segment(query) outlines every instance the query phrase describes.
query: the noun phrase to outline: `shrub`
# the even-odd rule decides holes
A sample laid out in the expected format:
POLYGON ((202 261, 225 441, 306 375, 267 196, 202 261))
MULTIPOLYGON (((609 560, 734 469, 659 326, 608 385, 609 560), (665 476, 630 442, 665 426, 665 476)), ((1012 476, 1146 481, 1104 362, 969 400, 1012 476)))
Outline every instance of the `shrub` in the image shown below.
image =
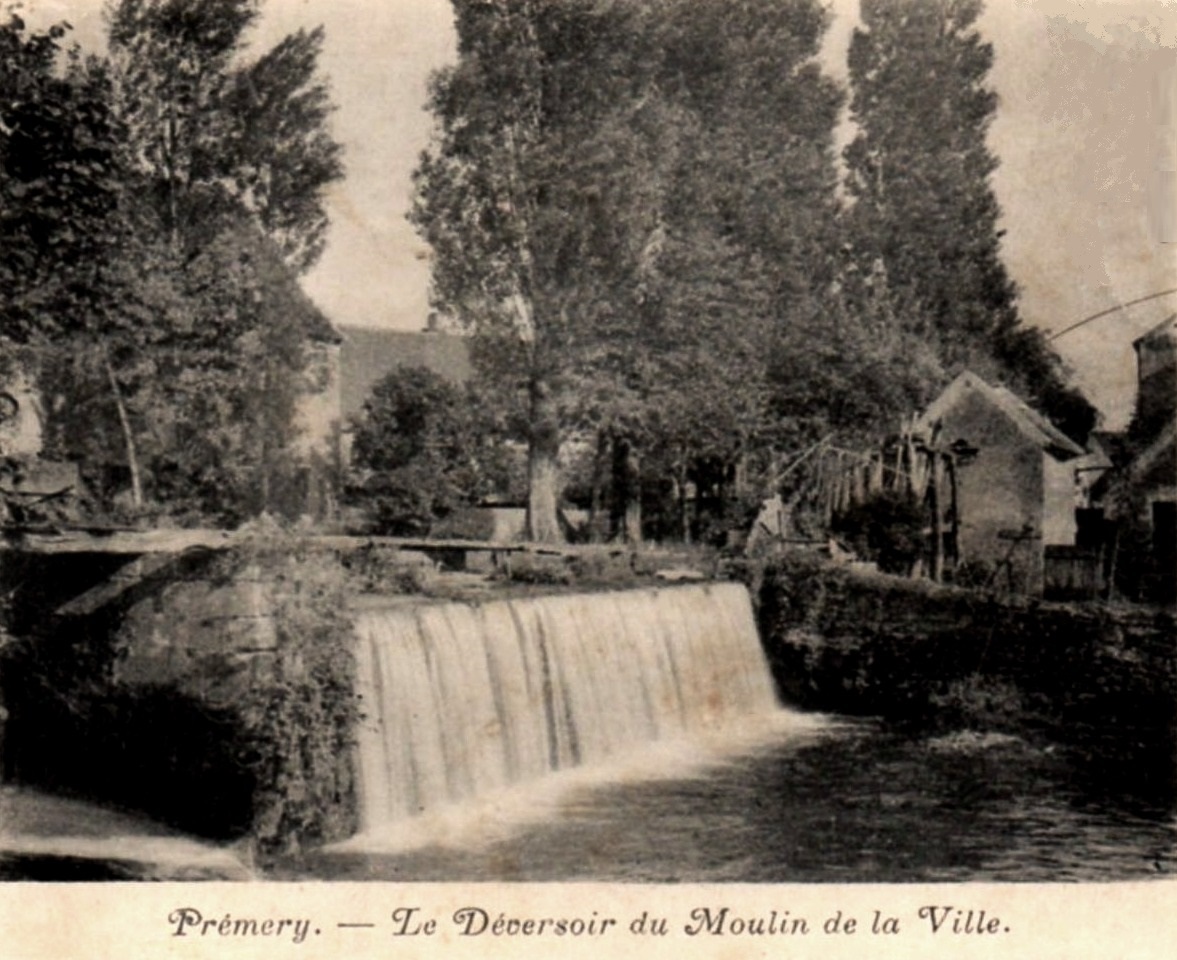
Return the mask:
POLYGON ((882 572, 906 575, 924 551, 926 512, 912 496, 894 491, 887 491, 876 494, 862 504, 857 504, 834 518, 832 526, 835 532, 846 539, 860 556, 876 563, 882 572))
POLYGON ((499 570, 498 578, 513 582, 540 585, 567 585, 573 583, 573 571, 563 557, 552 557, 523 553, 508 555, 508 559, 499 570))

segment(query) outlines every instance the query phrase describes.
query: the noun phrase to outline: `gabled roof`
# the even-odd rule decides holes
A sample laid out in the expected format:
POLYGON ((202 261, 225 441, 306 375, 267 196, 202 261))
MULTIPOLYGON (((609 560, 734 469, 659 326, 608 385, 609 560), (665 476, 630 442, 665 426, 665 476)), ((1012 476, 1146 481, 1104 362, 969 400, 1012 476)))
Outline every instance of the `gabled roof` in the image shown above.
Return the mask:
POLYGON ((1167 342, 1172 343, 1177 341, 1177 314, 1173 314, 1150 329, 1133 341, 1133 346, 1138 349, 1142 345, 1152 345, 1167 342))
POLYGON ((340 360, 341 412, 345 421, 359 413, 376 383, 389 373, 399 368, 421 366, 456 384, 465 384, 473 375, 468 338, 458 335, 428 331, 413 332, 348 326, 339 328, 342 338, 340 360))
POLYGON ((1127 433, 1123 431, 1092 430, 1088 438, 1088 453, 1101 455, 1113 465, 1120 465, 1130 457, 1127 433))
POLYGON ((994 387, 970 371, 963 371, 929 406, 916 424, 927 430, 966 396, 971 393, 979 395, 1003 414, 1028 440, 1044 449, 1057 459, 1065 460, 1084 455, 1086 451, 1005 387, 994 387))

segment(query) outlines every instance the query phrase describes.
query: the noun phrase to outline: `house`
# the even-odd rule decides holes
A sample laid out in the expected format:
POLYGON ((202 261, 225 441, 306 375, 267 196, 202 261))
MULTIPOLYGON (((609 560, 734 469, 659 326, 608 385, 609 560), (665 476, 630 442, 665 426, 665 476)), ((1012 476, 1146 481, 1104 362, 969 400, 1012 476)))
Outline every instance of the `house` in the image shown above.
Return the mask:
POLYGON ((23 369, 14 368, 0 390, 0 457, 35 457, 41 454, 43 443, 43 426, 44 416, 40 395, 31 378, 23 369))
POLYGON ((1177 408, 1177 313, 1160 323, 1135 340, 1133 346, 1137 356, 1138 377, 1135 428, 1138 433, 1150 437, 1158 435, 1173 418, 1177 408))
POLYGON ((1129 494, 1118 503, 1108 503, 1109 514, 1133 509, 1137 515, 1132 519, 1146 531, 1151 553, 1141 593, 1143 598, 1171 604, 1177 599, 1177 315, 1172 315, 1133 342, 1138 362, 1138 390, 1135 417, 1129 429, 1129 457, 1120 472, 1121 488, 1129 494))
POLYGON ((970 455, 957 461, 955 475, 958 524, 956 547, 958 570, 963 563, 985 572, 991 585, 1019 593, 1041 595, 1044 588, 1046 551, 1052 546, 1073 546, 1076 536, 1076 464, 1087 452, 1009 390, 991 385, 970 371, 961 373, 920 416, 915 427, 943 449, 969 449, 970 455))
POLYGON ((13 364, 0 392, 0 523, 24 524, 62 521, 72 518, 77 498, 83 493, 76 464, 43 459, 44 412, 40 394, 28 373, 18 365, 13 364))

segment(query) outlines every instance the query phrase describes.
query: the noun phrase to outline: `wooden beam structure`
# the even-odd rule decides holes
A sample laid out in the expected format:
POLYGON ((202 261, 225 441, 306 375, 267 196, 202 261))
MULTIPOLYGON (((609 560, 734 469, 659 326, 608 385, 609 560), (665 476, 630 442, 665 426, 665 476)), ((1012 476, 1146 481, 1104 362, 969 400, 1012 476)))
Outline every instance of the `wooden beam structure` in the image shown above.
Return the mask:
MULTIPOLYGON (((132 556, 163 553, 174 554, 194 549, 223 550, 265 540, 252 532, 214 529, 99 530, 93 529, 6 528, 0 541, 0 551, 5 550, 41 554, 122 554, 132 556)), ((460 551, 503 553, 525 553, 556 556, 575 556, 587 550, 601 550, 601 546, 558 545, 521 542, 499 542, 462 539, 443 539, 325 534, 292 537, 297 544, 315 549, 345 552, 374 548, 388 548, 423 552, 460 551)), ((616 552, 626 552, 628 548, 616 547, 616 552)))

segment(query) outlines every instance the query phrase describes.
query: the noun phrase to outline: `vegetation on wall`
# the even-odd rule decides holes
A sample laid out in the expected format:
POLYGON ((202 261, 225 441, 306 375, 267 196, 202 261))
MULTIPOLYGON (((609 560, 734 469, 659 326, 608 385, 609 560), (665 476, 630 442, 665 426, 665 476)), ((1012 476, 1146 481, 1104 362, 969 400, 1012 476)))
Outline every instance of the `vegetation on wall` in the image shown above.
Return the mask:
POLYGON ((250 770, 254 782, 251 833, 263 852, 288 852, 306 843, 318 843, 348 836, 355 826, 351 747, 360 713, 355 681, 354 630, 346 601, 347 577, 335 558, 282 539, 259 544, 228 558, 228 575, 253 567, 271 592, 276 646, 271 664, 263 679, 250 684, 237 707, 241 719, 240 762, 250 770))
MULTIPOLYGON (((310 550, 293 537, 265 535, 248 545, 197 567, 187 574, 214 589, 247 580, 261 585, 264 606, 271 610, 272 644, 252 640, 241 650, 225 643, 173 670, 166 666, 128 676, 123 665, 153 639, 137 631, 153 629, 124 611, 109 611, 73 624, 69 632, 9 638, 0 651, 4 703, 9 712, 4 746, 6 778, 135 808, 176 827, 218 839, 250 838, 262 857, 350 835, 355 826, 351 747, 360 711, 355 686, 353 625, 348 614, 346 574, 332 554, 310 550)), ((197 627, 183 607, 170 607, 167 590, 160 597, 162 615, 176 632, 197 627)))

